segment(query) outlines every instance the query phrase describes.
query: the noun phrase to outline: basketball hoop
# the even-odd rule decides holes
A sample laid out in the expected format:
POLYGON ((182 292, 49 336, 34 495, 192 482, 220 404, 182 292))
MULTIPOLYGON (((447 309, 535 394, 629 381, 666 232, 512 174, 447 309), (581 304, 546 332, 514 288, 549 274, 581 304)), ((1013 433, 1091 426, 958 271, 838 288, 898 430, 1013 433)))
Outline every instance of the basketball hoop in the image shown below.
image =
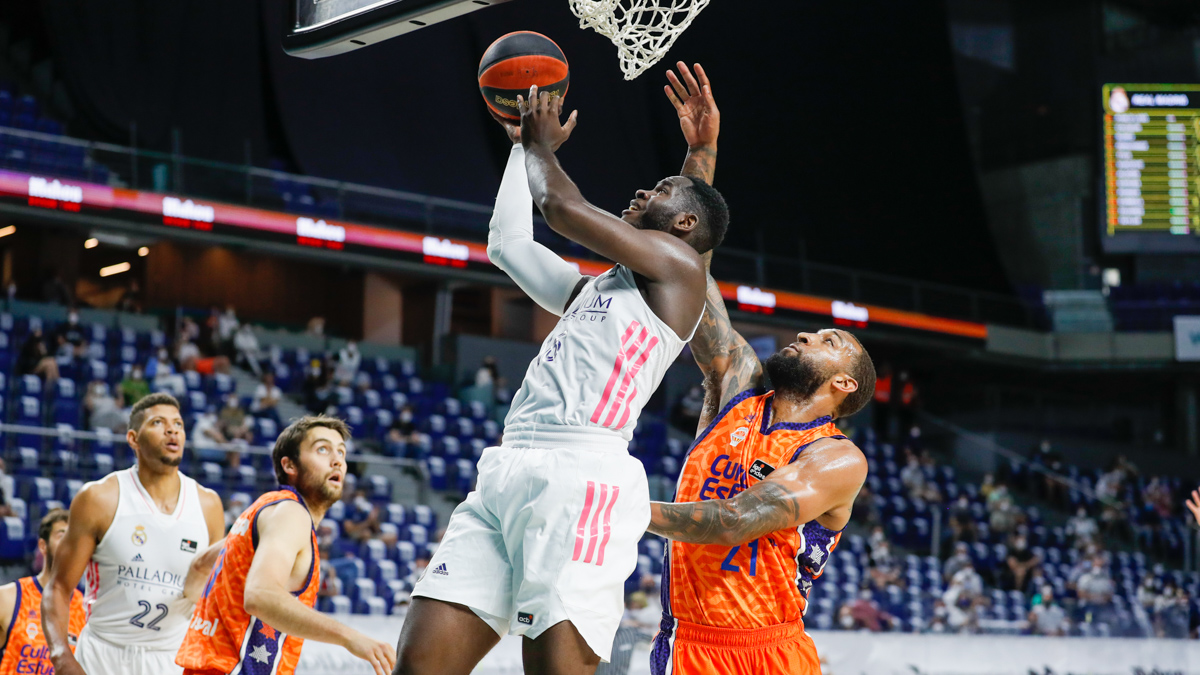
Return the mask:
POLYGON ((610 39, 617 48, 622 71, 626 80, 632 80, 663 58, 681 33, 688 28, 700 11, 709 4, 710 0, 570 0, 572 11, 580 20, 581 28, 590 28, 610 39))

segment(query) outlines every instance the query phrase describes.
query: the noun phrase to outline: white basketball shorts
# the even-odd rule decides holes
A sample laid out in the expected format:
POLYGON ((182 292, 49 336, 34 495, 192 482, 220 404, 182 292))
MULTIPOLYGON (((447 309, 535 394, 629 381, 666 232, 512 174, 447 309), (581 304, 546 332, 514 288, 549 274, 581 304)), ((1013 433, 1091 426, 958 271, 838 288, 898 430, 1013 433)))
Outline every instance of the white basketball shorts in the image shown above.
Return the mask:
POLYGON ((74 655, 76 659, 88 675, 182 675, 183 669, 174 662, 178 650, 148 650, 136 645, 118 645, 96 637, 86 625, 80 634, 74 655))
POLYGON ((624 610, 624 583, 637 567, 637 545, 650 521, 649 494, 643 465, 620 446, 610 449, 492 447, 485 450, 479 462, 477 488, 453 513, 443 539, 412 594, 468 606, 502 636, 509 633, 534 638, 561 621, 570 620, 594 652, 606 662, 624 610))

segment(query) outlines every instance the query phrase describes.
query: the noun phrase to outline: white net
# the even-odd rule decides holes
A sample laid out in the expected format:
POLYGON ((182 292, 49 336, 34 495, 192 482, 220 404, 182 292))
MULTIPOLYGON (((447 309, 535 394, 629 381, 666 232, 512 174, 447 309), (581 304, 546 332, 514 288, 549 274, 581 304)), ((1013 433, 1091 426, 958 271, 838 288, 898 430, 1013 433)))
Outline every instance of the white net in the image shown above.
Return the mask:
POLYGON ((607 37, 616 45, 625 80, 632 80, 664 57, 681 33, 686 30, 701 10, 707 6, 710 0, 570 0, 572 11, 580 20, 581 28, 590 28, 607 37))

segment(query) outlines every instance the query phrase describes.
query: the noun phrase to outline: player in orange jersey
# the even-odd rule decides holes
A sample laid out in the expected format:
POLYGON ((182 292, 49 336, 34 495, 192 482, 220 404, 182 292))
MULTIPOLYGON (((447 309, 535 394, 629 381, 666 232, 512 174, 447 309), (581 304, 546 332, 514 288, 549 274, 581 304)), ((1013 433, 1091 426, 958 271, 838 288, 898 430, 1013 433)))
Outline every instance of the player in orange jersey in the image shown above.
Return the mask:
POLYGON ((343 421, 327 416, 306 416, 294 422, 279 435, 272 454, 280 489, 262 495, 234 522, 198 602, 175 661, 187 675, 251 674, 290 675, 295 672, 305 638, 343 646, 356 656, 369 662, 377 675, 388 675, 395 664, 395 649, 346 626, 314 609, 320 581, 320 565, 316 527, 329 507, 341 498, 346 470, 346 442, 351 433, 343 421))
MULTIPOLYGON (((52 509, 40 520, 37 546, 43 557, 43 569, 39 575, 26 577, 0 587, 0 634, 4 635, 3 647, 0 647, 0 675, 52 673, 52 667, 48 648, 41 628, 40 611, 42 589, 49 579, 51 567, 60 542, 67 530, 68 512, 63 509, 52 509)), ((73 650, 86 619, 82 592, 75 590, 70 603, 68 628, 69 646, 73 650)))
POLYGON ((653 503, 650 531, 670 539, 663 574, 663 621, 652 652, 651 669, 657 675, 723 675, 729 673, 820 675, 817 653, 802 624, 808 593, 849 521, 853 502, 866 477, 867 463, 860 450, 834 426, 834 419, 855 414, 872 399, 876 373, 868 353, 852 334, 835 328, 797 335, 795 341, 766 360, 765 369, 775 390, 762 392, 764 366, 744 339, 733 329, 719 291, 710 275, 706 314, 690 346, 705 376, 706 396, 699 434, 686 459, 673 503, 653 503))

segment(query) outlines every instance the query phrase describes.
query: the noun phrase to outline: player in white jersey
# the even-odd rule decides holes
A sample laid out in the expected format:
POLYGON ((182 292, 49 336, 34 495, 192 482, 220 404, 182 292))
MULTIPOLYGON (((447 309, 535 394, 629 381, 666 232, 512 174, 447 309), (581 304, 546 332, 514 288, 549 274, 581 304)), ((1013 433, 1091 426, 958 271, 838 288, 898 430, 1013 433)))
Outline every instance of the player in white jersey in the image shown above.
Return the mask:
MULTIPOLYGON (((489 235, 488 256, 543 308, 562 317, 531 364, 506 420, 502 446, 485 450, 478 464, 478 487, 453 514, 444 537, 418 585, 400 638, 396 673, 467 675, 505 633, 524 635, 524 662, 527 673, 592 673, 602 659, 606 662, 623 612, 623 584, 636 566, 637 544, 649 522, 649 498, 644 468, 626 450, 642 408, 695 330, 705 306, 705 267, 700 256, 719 244, 728 225, 728 211, 721 196, 702 179, 715 156, 718 118, 706 77, 698 67, 699 83, 681 62, 681 76, 696 95, 679 113, 690 148, 683 175, 663 179, 653 190, 641 190, 619 218, 588 204, 553 156, 575 126, 576 114, 560 125, 561 100, 531 90, 528 102, 522 98, 522 127, 505 126, 514 144, 502 182, 489 235), (532 200, 554 230, 617 263, 610 271, 589 279, 532 238, 532 200)), ((684 84, 672 73, 671 84, 683 92, 684 84)))
POLYGON ((183 672, 174 661, 190 620, 194 603, 214 562, 224 533, 224 515, 220 496, 179 472, 186 435, 177 400, 160 392, 144 397, 132 407, 127 440, 136 455, 136 465, 85 485, 71 503, 69 524, 42 598, 43 625, 55 673, 62 675, 166 675, 183 672), (85 577, 88 620, 73 656, 67 641, 68 602, 81 577, 85 577))

